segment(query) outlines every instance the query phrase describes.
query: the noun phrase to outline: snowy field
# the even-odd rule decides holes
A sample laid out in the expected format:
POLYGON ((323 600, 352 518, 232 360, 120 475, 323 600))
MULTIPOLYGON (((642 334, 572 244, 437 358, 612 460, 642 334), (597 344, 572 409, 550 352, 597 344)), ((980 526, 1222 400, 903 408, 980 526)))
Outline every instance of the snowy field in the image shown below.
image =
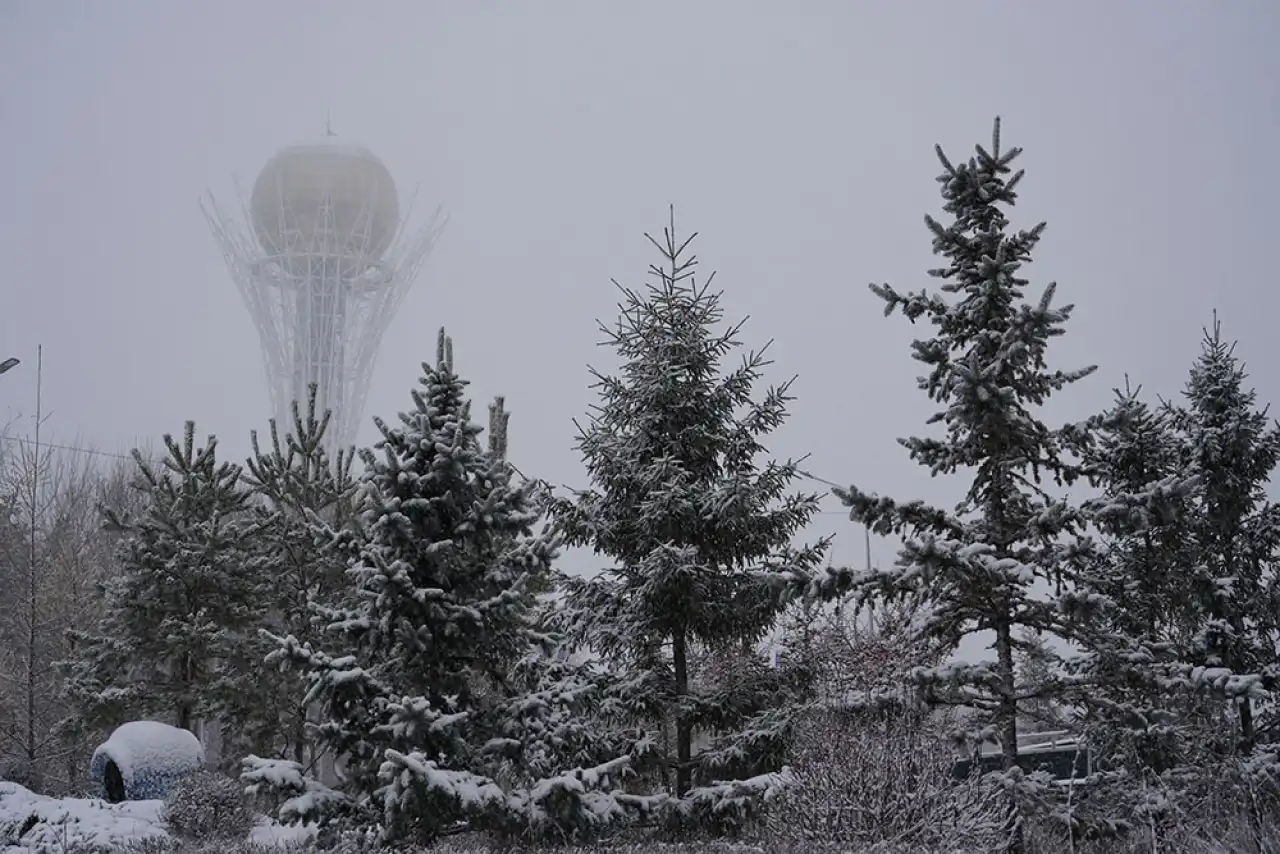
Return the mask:
MULTIPOLYGON (((52 798, 35 794, 14 783, 0 781, 0 854, 69 854, 78 850, 119 850, 150 839, 163 840, 169 836, 163 817, 163 802, 159 800, 132 801, 115 804, 92 798, 52 798)), ((310 835, 303 829, 273 825, 265 821, 249 834, 248 840, 268 848, 300 848, 310 835)))
MULTIPOLYGON (((163 816, 162 800, 133 801, 116 804, 93 798, 53 798, 35 794, 15 783, 0 781, 0 854, 100 854, 138 850, 136 846, 171 841, 163 816)), ((249 833, 243 848, 216 841, 177 849, 177 854, 184 851, 225 854, 261 854, 308 851, 311 833, 304 828, 284 827, 264 819, 249 833)), ((558 854, 751 854, 797 852, 797 848, 778 848, 720 841, 688 844, 652 843, 560 848, 558 854)), ((445 840, 434 850, 437 854, 487 854, 492 849, 462 837, 445 840)), ((802 849, 809 852, 838 850, 821 845, 802 849)), ((146 854, 163 850, 158 847, 147 847, 146 854)))

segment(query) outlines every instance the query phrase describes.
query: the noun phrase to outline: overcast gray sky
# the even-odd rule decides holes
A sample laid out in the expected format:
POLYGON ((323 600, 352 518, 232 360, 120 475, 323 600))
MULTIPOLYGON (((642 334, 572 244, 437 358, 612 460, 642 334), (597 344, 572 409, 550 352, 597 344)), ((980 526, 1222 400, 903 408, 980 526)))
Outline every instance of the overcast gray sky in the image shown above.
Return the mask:
MULTIPOLYGON (((1126 371, 1153 391, 1177 393, 1214 306, 1251 366, 1264 399, 1280 400, 1272 207, 1280 189, 1280 6, 1267 0, 1007 2, 483 2, 226 2, 6 0, 0 7, 0 349, 25 361, 0 381, 0 414, 29 416, 34 405, 36 344, 44 344, 47 427, 56 439, 118 451, 194 420, 238 459, 270 415, 256 332, 196 204, 206 188, 226 199, 281 146, 322 136, 327 109, 337 134, 373 149, 407 192, 418 186, 421 212, 443 203, 452 220, 383 343, 361 440, 375 436, 367 415, 395 416, 445 324, 479 407, 497 392, 509 397, 512 459, 527 473, 574 486, 585 482, 569 420, 589 407, 586 362, 608 365, 593 319, 613 317, 613 278, 638 285, 653 255, 641 233, 661 228, 673 202, 679 229, 698 229, 702 265, 717 270, 730 316, 749 314, 747 343, 776 339, 777 380, 798 372, 794 419, 773 445, 777 455, 812 453, 811 469, 821 476, 900 496, 947 497, 892 441, 918 428, 930 408, 914 386, 908 323, 883 318, 868 281, 918 288, 932 262, 923 214, 938 211, 934 142, 963 157, 1002 114, 1007 142, 1026 148, 1018 224, 1050 223, 1030 275, 1038 287, 1053 279, 1078 313, 1056 354, 1061 368, 1096 361, 1101 370, 1054 406, 1054 417, 1081 418, 1105 405, 1126 371)), ((816 530, 842 532, 835 559, 857 560, 862 542, 831 501, 816 530)))

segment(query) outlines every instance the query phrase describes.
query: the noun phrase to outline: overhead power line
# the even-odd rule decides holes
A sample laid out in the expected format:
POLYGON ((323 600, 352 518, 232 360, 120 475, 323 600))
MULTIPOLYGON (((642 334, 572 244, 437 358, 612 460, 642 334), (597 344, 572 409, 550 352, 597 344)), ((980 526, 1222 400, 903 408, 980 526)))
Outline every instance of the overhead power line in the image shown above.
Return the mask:
MULTIPOLYGON (((102 458, 129 461, 133 460, 132 455, 106 451, 93 448, 41 441, 41 448, 79 453, 102 458)), ((840 484, 798 468, 797 473, 803 477, 833 488, 843 488, 840 484)), ((0 436, 0 441, 8 443, 22 444, 31 443, 32 440, 24 437, 0 436)), ((822 510, 817 515, 848 515, 846 510, 822 510)), ((526 481, 533 481, 513 463, 509 463, 517 474, 526 481)), ((161 462, 156 458, 144 456, 145 461, 151 463, 161 462)), ((574 492, 580 492, 561 483, 562 488, 574 492)))
MULTIPOLYGON (((44 449, 52 449, 68 451, 94 456, 132 461, 133 457, 128 454, 115 453, 91 448, 54 443, 46 441, 40 441, 40 447, 44 449)), ((17 444, 33 444, 33 440, 25 437, 0 436, 0 441, 17 444)), ((152 462, 156 461, 143 457, 152 462)))

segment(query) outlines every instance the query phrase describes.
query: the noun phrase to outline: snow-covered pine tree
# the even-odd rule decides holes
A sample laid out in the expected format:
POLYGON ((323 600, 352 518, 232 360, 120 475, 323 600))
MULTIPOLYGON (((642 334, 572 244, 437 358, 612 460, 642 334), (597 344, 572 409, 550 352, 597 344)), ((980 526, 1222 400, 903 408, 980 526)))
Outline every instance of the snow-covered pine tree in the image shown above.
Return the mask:
MULTIPOLYGON (((951 512, 916 501, 898 502, 853 488, 836 491, 851 510, 851 518, 878 533, 900 535, 904 543, 894 567, 869 573, 867 588, 892 597, 919 597, 933 607, 924 631, 953 645, 974 632, 994 633, 995 661, 953 663, 917 673, 934 701, 971 707, 978 735, 999 739, 1006 770, 1016 765, 1019 705, 1032 697, 1018 691, 1015 665, 1021 627, 1052 637, 1076 638, 1079 624, 1054 600, 1055 589, 1070 581, 1070 555, 1087 520, 1079 509, 1052 491, 1079 476, 1070 451, 1083 441, 1081 426, 1052 429, 1037 417, 1037 409, 1054 393, 1095 370, 1054 371, 1046 366, 1048 344, 1064 331, 1072 306, 1053 307, 1056 286, 1050 283, 1036 303, 1023 302, 1028 280, 1018 277, 1045 229, 1042 223, 1027 231, 1013 231, 1003 208, 1013 206, 1023 171, 1010 175, 1019 148, 1002 150, 997 118, 990 150, 979 145, 970 161, 953 164, 938 146, 943 209, 953 218, 946 225, 927 215, 934 251, 948 261, 929 275, 944 281, 938 293, 900 294, 887 284, 870 287, 885 303, 886 316, 898 308, 912 322, 925 317, 933 337, 913 342, 914 358, 930 368, 918 384, 941 409, 928 422, 944 426, 943 437, 901 439, 913 458, 937 476, 969 472, 966 496, 951 512)), ((1032 696, 1048 696, 1060 691, 1061 680, 1048 680, 1032 696)), ((1078 596, 1076 608, 1090 602, 1078 596)))
POLYGON ((789 491, 800 475, 794 462, 760 462, 764 438, 786 420, 790 382, 755 394, 767 361, 763 350, 748 354, 735 369, 723 365, 739 345, 741 323, 722 329, 721 295, 696 281, 690 237, 678 241, 671 225, 661 241, 648 237, 662 255, 644 292, 624 288, 616 327, 600 326, 623 364, 615 376, 591 369, 601 399, 577 440, 593 486, 553 505, 569 544, 589 547, 612 561, 595 577, 565 579, 566 606, 560 617, 575 643, 591 649, 624 678, 615 704, 655 731, 674 720, 674 754, 661 759, 673 771, 677 813, 708 806, 721 796, 741 797, 752 787, 710 784, 743 776, 764 784, 780 766, 789 725, 785 697, 764 667, 740 671, 737 678, 694 681, 691 666, 696 646, 716 650, 754 645, 774 624, 784 603, 781 588, 820 569, 827 541, 795 548, 791 541, 818 510, 818 496, 789 491), (698 734, 708 739, 699 751, 694 748, 698 734))
POLYGON ((125 534, 120 553, 121 575, 106 584, 104 615, 96 632, 74 632, 78 657, 70 666, 67 691, 94 725, 109 726, 134 718, 166 719, 193 731, 201 718, 220 717, 235 706, 233 700, 261 680, 263 668, 248 640, 258 625, 268 581, 262 574, 256 541, 263 525, 246 510, 251 493, 241 484, 241 468, 216 459, 216 440, 211 436, 203 447, 196 447, 193 422, 187 422, 181 442, 165 434, 166 457, 156 466, 135 450, 138 478, 134 487, 147 493, 146 511, 138 519, 121 519, 108 510, 107 523, 125 534))
POLYGON ((1280 507, 1268 500, 1266 491, 1280 458, 1280 431, 1263 407, 1258 409, 1256 391, 1246 386, 1247 375, 1231 344, 1223 340, 1216 313, 1211 330, 1205 330, 1201 354, 1191 369, 1182 404, 1173 410, 1173 418, 1183 437, 1187 464, 1200 480, 1189 519, 1197 575, 1188 591, 1203 619, 1191 643, 1190 660, 1210 670, 1193 673, 1195 681, 1211 682, 1237 704, 1239 749, 1247 754, 1260 736, 1253 703, 1275 690, 1280 672, 1280 602, 1277 598, 1276 554, 1280 543, 1280 507))
POLYGON ((533 484, 512 482, 510 465, 481 447, 464 392, 466 383, 454 372, 451 341, 441 332, 436 365, 427 365, 410 409, 396 428, 375 418, 383 440, 362 455, 366 466, 359 503, 362 543, 347 568, 352 604, 313 607, 335 635, 328 640, 332 654, 292 637, 278 638, 277 659, 290 659, 305 669, 310 686, 304 703, 320 702, 324 711, 318 734, 343 762, 341 793, 324 791, 301 780, 292 765, 281 775, 258 757, 247 760, 245 779, 264 786, 275 776, 287 776, 302 799, 284 804, 281 817, 312 818, 304 807, 321 798, 361 823, 377 825, 383 840, 428 842, 459 821, 502 830, 554 827, 567 833, 611 820, 623 809, 609 788, 624 772, 626 757, 577 769, 556 761, 580 745, 555 743, 565 731, 563 709, 577 705, 588 685, 571 686, 564 681, 544 695, 520 693, 522 685, 545 690, 558 682, 554 674, 530 675, 531 646, 545 639, 532 626, 535 581, 549 573, 558 544, 553 531, 531 532, 540 515, 531 497, 533 484))
POLYGON ((1187 520, 1187 504, 1196 480, 1185 471, 1182 445, 1167 408, 1154 409, 1140 398, 1140 388, 1130 388, 1126 380, 1126 389, 1116 390, 1114 407, 1097 419, 1093 445, 1088 452, 1090 476, 1101 488, 1101 497, 1090 502, 1093 519, 1110 541, 1106 554, 1107 586, 1102 590, 1109 598, 1126 604, 1113 615, 1126 635, 1146 641, 1169 642, 1185 636, 1190 618, 1180 598, 1170 594, 1187 581, 1187 534, 1181 524, 1187 520))
POLYGON ((1159 773, 1176 764, 1186 745, 1180 729, 1178 711, 1187 699, 1180 673, 1198 618, 1184 593, 1195 577, 1188 530, 1190 500, 1196 479, 1186 471, 1182 445, 1168 409, 1150 407, 1127 382, 1124 390, 1116 390, 1114 405, 1095 420, 1093 440, 1086 455, 1090 478, 1101 491, 1085 505, 1104 542, 1084 563, 1081 586, 1103 597, 1107 604, 1095 618, 1093 636, 1084 652, 1069 663, 1074 678, 1088 688, 1079 695, 1099 758, 1110 768, 1159 773))
MULTIPOLYGON (((330 457, 323 442, 331 413, 317 413, 317 386, 311 385, 304 415, 296 401, 292 408, 293 423, 282 437, 282 425, 270 422, 268 445, 264 449, 255 430, 251 435, 253 454, 247 461, 246 482, 260 500, 255 510, 263 518, 263 571, 271 580, 269 605, 263 627, 278 636, 290 635, 304 643, 317 641, 323 634, 310 608, 311 600, 334 602, 349 586, 345 577, 346 563, 358 538, 353 530, 356 481, 351 476, 352 451, 340 449, 335 459, 330 457), (339 537, 317 533, 318 523, 339 537)), ((302 701, 307 689, 299 674, 285 667, 277 675, 261 681, 257 690, 239 697, 242 723, 233 740, 237 759, 249 752, 265 757, 289 757, 310 771, 318 758, 308 730, 308 709, 302 701)), ((267 634, 255 635, 259 657, 264 658, 278 646, 267 634)))

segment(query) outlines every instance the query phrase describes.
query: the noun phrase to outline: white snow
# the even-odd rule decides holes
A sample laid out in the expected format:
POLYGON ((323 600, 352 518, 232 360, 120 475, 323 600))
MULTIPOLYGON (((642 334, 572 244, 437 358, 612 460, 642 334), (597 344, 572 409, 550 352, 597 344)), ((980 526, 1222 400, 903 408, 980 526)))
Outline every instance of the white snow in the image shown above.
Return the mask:
POLYGON ((158 800, 136 801, 112 804, 102 800, 70 798, 58 799, 37 795, 14 783, 0 781, 0 854, 35 854, 50 851, 74 850, 79 846, 118 847, 128 842, 167 836, 163 815, 163 802, 158 800), (23 833, 19 834, 31 818, 37 819, 23 833))
POLYGON ((299 763, 291 760, 275 759, 264 759, 250 754, 242 763, 246 769, 241 775, 240 780, 248 784, 247 791, 256 794, 260 788, 303 792, 307 790, 307 780, 299 763))
MULTIPOLYGON (((164 802, 159 800, 126 801, 115 805, 101 799, 55 798, 38 795, 14 783, 0 781, 0 854, 41 854, 76 850, 81 847, 118 848, 150 838, 165 838, 169 834, 164 818, 164 802)), ((316 835, 316 825, 283 825, 262 816, 248 836, 249 841, 265 846, 296 850, 310 843, 316 835)))
POLYGON ((203 766, 205 758, 203 747, 197 737, 189 731, 154 721, 132 721, 117 728, 106 741, 95 750, 91 766, 96 764, 99 755, 104 754, 116 763, 127 787, 132 787, 135 770, 143 767, 150 773, 175 776, 196 767, 203 766))
POLYGON ((315 824, 299 825, 283 825, 273 820, 263 817, 249 834, 249 841, 259 845, 295 849, 302 847, 313 841, 318 830, 315 824))

